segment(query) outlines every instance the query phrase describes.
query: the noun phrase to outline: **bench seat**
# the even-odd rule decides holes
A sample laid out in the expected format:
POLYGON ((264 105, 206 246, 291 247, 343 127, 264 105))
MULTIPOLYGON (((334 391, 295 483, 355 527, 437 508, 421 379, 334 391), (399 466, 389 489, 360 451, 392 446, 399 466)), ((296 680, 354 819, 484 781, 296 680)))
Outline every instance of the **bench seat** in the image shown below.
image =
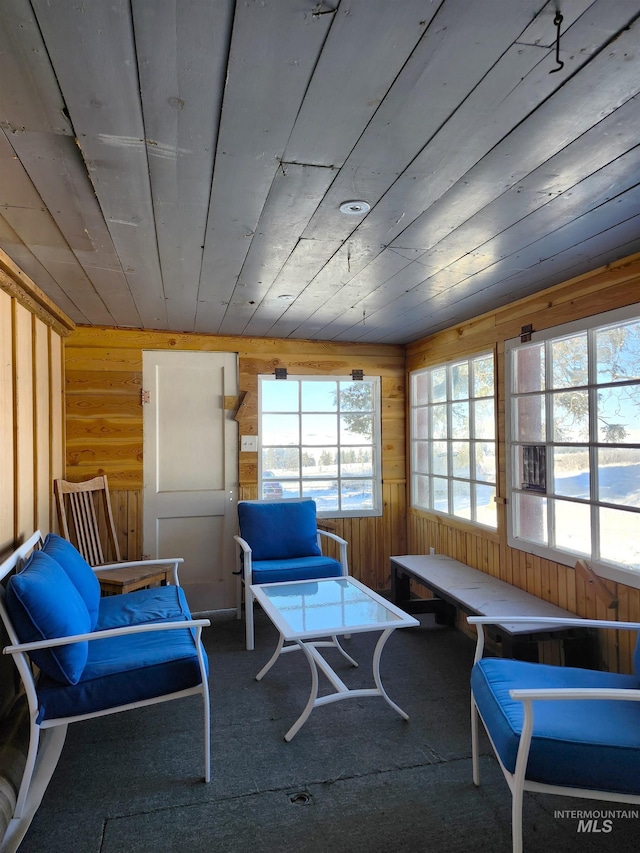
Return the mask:
POLYGON ((539 621, 547 618, 551 620, 576 617, 572 613, 495 577, 449 557, 441 555, 406 555, 391 557, 391 582, 392 602, 409 613, 431 612, 436 614, 436 622, 453 625, 457 609, 467 615, 496 617, 490 629, 493 638, 501 644, 503 656, 537 659, 539 641, 548 638, 561 638, 564 644, 565 662, 580 666, 593 664, 594 651, 591 632, 575 628, 565 629, 551 622, 539 621), (435 599, 417 599, 411 597, 411 580, 435 593, 435 599), (509 622, 508 616, 515 617, 531 616, 536 618, 537 622, 509 622))

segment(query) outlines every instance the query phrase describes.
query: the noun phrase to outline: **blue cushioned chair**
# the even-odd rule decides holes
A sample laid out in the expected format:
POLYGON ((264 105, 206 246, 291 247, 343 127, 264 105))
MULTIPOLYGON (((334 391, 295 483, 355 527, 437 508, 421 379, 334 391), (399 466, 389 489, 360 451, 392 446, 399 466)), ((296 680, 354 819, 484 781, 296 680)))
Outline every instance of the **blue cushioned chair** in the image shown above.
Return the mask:
POLYGON ((174 584, 120 595, 100 597, 100 587, 93 571, 73 545, 51 533, 43 543, 39 530, 0 565, 0 614, 11 642, 2 652, 12 655, 25 688, 30 720, 30 738, 24 773, 8 835, 19 842, 37 808, 60 755, 69 723, 196 694, 202 696, 204 709, 205 781, 210 780, 210 758, 208 662, 201 640, 202 627, 210 624, 208 620, 192 620, 183 591, 177 583, 177 562, 174 566, 174 584))
POLYGON ((288 499, 277 501, 242 501, 238 503, 239 534, 234 537, 238 545, 238 588, 237 611, 238 619, 242 619, 242 587, 244 583, 246 633, 246 648, 252 651, 254 647, 253 598, 249 585, 322 578, 348 575, 347 542, 335 534, 317 528, 315 500, 307 499, 288 499), (333 540, 339 545, 339 560, 323 555, 321 547, 321 536, 333 540))
MULTIPOLYGON (((634 674, 630 675, 496 658, 483 658, 484 638, 483 625, 495 622, 495 618, 475 616, 467 620, 478 627, 478 640, 471 678, 471 703, 473 782, 479 785, 478 715, 482 721, 512 794, 512 827, 513 853, 521 853, 523 791, 533 791, 600 800, 640 804, 640 638, 634 654, 634 674)), ((500 617, 500 621, 551 624, 568 627, 640 630, 640 624, 598 620, 500 617)))

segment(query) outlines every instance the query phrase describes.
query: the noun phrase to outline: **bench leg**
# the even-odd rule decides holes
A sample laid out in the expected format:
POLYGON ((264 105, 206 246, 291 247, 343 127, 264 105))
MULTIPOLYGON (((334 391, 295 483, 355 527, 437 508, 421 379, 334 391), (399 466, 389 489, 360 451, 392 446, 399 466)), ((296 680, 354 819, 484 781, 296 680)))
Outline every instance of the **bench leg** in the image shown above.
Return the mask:
POLYGON ((392 563, 391 576, 391 598, 392 602, 404 610, 410 599, 410 577, 402 572, 392 563))

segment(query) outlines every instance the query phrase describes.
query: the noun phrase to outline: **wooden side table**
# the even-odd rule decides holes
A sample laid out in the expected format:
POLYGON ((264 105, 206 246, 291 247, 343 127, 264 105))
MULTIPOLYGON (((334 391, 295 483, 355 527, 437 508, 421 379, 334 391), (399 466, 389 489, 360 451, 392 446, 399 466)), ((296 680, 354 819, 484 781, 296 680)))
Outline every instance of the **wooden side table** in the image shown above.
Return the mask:
POLYGON ((102 594, 107 595, 126 593, 151 586, 168 584, 172 569, 151 563, 147 566, 129 567, 104 571, 96 570, 95 574, 99 580, 102 594))

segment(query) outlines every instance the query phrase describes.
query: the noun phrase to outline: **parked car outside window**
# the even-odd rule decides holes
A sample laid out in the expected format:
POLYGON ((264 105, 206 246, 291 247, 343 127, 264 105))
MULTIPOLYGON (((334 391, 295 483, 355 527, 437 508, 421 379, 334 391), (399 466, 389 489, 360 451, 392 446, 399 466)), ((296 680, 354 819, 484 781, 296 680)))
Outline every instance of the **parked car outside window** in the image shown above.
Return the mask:
POLYGON ((263 499, 281 499, 283 496, 283 488, 281 483, 272 478, 276 475, 271 471, 263 471, 263 499))

